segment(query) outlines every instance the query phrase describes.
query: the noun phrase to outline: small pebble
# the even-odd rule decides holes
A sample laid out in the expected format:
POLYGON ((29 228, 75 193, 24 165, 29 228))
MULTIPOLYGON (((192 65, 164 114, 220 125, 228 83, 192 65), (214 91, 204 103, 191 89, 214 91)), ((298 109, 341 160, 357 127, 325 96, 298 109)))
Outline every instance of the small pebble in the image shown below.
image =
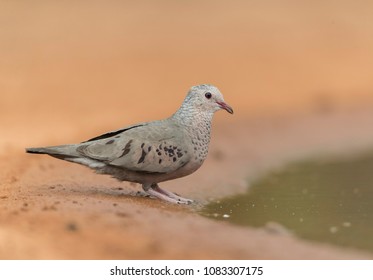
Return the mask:
POLYGON ((334 233, 338 232, 338 227, 334 226, 333 226, 332 227, 331 226, 329 230, 332 234, 336 234, 334 233))
POLYGON ((350 227, 351 225, 351 223, 349 222, 345 222, 341 224, 345 227, 350 227))
POLYGON ((78 229, 76 224, 72 222, 71 222, 66 225, 66 229, 70 231, 77 231, 78 229))

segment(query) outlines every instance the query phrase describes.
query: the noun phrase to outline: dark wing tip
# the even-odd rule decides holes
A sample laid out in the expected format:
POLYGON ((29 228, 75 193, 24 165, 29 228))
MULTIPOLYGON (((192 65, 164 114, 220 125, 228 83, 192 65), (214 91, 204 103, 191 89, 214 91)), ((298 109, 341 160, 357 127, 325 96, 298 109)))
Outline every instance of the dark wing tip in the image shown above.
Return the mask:
POLYGON ((83 142, 81 143, 85 143, 93 141, 100 140, 104 139, 109 138, 116 135, 128 130, 138 127, 142 126, 144 125, 136 125, 134 126, 122 129, 115 131, 109 132, 98 136, 90 139, 83 142))
POLYGON ((42 148, 27 148, 25 149, 26 153, 40 154, 44 154, 46 153, 44 149, 42 148))

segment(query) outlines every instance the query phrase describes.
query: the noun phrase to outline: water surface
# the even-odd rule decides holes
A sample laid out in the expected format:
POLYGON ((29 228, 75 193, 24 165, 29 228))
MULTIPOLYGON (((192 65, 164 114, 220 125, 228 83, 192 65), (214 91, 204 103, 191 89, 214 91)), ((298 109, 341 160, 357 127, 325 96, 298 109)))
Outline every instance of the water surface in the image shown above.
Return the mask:
POLYGON ((285 227, 288 231, 300 237, 308 239, 326 242, 373 251, 373 154, 352 158, 351 159, 317 160, 291 164, 281 170, 274 171, 251 185, 247 193, 227 198, 218 202, 209 203, 203 210, 203 215, 245 226, 261 227, 269 224, 276 225, 281 224, 277 228, 285 227))

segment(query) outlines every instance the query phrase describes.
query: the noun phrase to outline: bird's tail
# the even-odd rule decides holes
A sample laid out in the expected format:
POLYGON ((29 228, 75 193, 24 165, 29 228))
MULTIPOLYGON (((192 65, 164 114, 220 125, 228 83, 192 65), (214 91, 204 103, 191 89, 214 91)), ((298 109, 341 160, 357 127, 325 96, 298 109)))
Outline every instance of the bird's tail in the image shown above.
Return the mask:
POLYGON ((61 159, 71 158, 74 157, 78 157, 80 156, 76 150, 76 149, 75 145, 62 145, 60 146, 41 147, 33 148, 26 148, 26 152, 28 153, 39 154, 47 154, 54 157, 61 159))
POLYGON ((64 160, 84 165, 94 169, 104 168, 105 164, 97 160, 92 159, 82 156, 78 151, 79 144, 73 144, 71 145, 52 146, 48 147, 30 148, 26 148, 26 153, 41 154, 46 154, 53 157, 64 160))
POLYGON ((48 154, 50 153, 48 149, 49 148, 26 148, 26 152, 28 153, 41 154, 48 154))

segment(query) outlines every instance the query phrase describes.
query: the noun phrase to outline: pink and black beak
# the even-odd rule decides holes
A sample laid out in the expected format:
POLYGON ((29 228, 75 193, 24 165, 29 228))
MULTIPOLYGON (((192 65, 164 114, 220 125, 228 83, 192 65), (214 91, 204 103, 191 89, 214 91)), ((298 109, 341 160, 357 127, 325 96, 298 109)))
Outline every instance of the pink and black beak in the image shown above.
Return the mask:
POLYGON ((217 101, 216 103, 218 104, 220 108, 226 110, 228 113, 233 114, 233 110, 231 106, 230 106, 224 102, 217 101))

